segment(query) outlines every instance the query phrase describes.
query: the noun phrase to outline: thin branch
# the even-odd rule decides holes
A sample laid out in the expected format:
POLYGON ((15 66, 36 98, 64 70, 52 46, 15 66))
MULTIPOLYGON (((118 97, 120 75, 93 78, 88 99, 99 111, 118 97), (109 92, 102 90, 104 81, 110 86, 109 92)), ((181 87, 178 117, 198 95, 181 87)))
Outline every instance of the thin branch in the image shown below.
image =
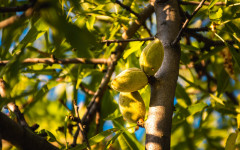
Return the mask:
MULTIPOLYGON (((184 5, 199 5, 200 3, 201 2, 191 1, 179 1, 179 4, 184 5)), ((217 6, 224 6, 227 4, 224 2, 218 2, 213 5, 217 6)), ((208 6, 211 4, 208 2, 206 2, 202 5, 206 5, 208 6)))
POLYGON ((137 17, 138 17, 139 19, 140 15, 132 10, 129 6, 125 5, 118 0, 116 0, 116 3, 120 5, 120 6, 128 11, 133 14, 137 17))
POLYGON ((210 28, 206 27, 203 27, 199 28, 187 28, 186 27, 185 32, 206 32, 210 30, 210 28))
POLYGON ((26 48, 31 51, 36 52, 45 57, 51 57, 52 54, 45 52, 42 51, 34 47, 30 46, 26 48))
MULTIPOLYGON (((199 41, 200 42, 204 42, 205 44, 204 48, 207 48, 213 46, 225 46, 225 43, 224 42, 220 40, 216 41, 203 36, 203 35, 197 33, 191 32, 186 32, 183 34, 187 34, 193 37, 199 41)), ((226 40, 227 43, 230 44, 234 44, 235 42, 230 40, 226 40)))
POLYGON ((21 6, 9 7, 0 7, 0 13, 13 12, 25 11, 29 8, 33 6, 33 3, 29 4, 25 4, 21 6))
POLYGON ((0 22, 0 29, 1 29, 13 24, 18 21, 26 19, 31 16, 32 16, 33 12, 33 8, 30 7, 30 8, 25 11, 22 15, 18 16, 19 15, 13 16, 12 16, 0 22))
POLYGON ((67 106, 65 102, 61 99, 57 100, 69 111, 71 112, 71 111, 67 106))
POLYGON ((9 142, 20 149, 31 150, 59 150, 59 149, 48 142, 43 138, 24 128, 9 118, 4 114, 1 111, 0 113, 0 134, 2 135, 2 139, 3 139, 9 142))
POLYGON ((20 106, 20 109, 23 109, 35 101, 34 100, 31 96, 27 101, 20 106))
POLYGON ((225 93, 229 98, 235 105, 239 105, 239 101, 238 100, 232 92, 228 92, 226 91, 225 93))
POLYGON ((146 31, 147 29, 147 31, 150 37, 151 36, 152 36, 151 30, 147 27, 146 22, 146 20, 144 24, 143 22, 143 26, 146 31))
MULTIPOLYGON (((115 39, 117 40, 103 40, 102 43, 108 43, 106 44, 113 43, 117 43, 128 42, 143 41, 154 40, 154 36, 146 38, 129 39, 123 40, 124 39, 119 40, 115 39)), ((209 28, 207 27, 204 27, 200 28, 187 28, 186 27, 185 32, 202 32, 209 31, 209 28)))
POLYGON ((73 141, 71 145, 71 147, 75 147, 77 143, 77 139, 80 129, 79 125, 78 127, 77 125, 77 130, 75 132, 73 136, 73 141))
POLYGON ((172 43, 172 45, 175 45, 180 41, 182 34, 190 21, 193 17, 200 9, 203 5, 206 0, 202 0, 199 4, 194 11, 191 16, 188 17, 190 18, 187 18, 178 34, 176 38, 172 43))
POLYGON ((105 40, 101 42, 103 43, 117 43, 130 42, 139 41, 143 41, 154 40, 154 37, 150 37, 146 38, 143 38, 139 39, 141 38, 133 39, 128 39, 114 40, 105 40))
POLYGON ((85 132, 82 124, 81 121, 78 111, 78 107, 75 100, 74 101, 74 105, 73 103, 74 106, 75 114, 78 119, 78 126, 83 136, 84 140, 86 143, 89 150, 91 150, 91 148, 89 144, 87 136, 85 132))
MULTIPOLYGON (((85 64, 108 64, 109 62, 109 60, 108 59, 104 59, 102 58, 98 59, 92 58, 93 59, 81 58, 73 58, 69 59, 69 58, 64 59, 60 59, 54 58, 56 59, 50 58, 28 58, 22 61, 23 64, 35 64, 42 63, 51 65, 54 64, 71 64, 75 63, 76 64, 80 63, 85 64)), ((10 60, 4 60, 0 61, 0 66, 6 65, 9 61, 10 60)))
POLYGON ((86 93, 90 95, 94 95, 95 93, 95 92, 87 88, 81 83, 80 84, 80 88, 86 93))
POLYGON ((100 105, 98 109, 97 109, 95 121, 96 125, 96 134, 100 133, 99 132, 100 124, 100 118, 101 120, 100 113, 100 105))

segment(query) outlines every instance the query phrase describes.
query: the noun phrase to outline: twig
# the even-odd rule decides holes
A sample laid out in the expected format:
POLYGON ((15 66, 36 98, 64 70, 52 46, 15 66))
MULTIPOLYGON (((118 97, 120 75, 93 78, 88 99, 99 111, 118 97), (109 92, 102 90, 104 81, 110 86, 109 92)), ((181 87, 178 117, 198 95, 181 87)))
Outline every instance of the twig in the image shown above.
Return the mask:
POLYGON ((69 111, 71 112, 71 111, 67 106, 62 99, 57 100, 69 111))
POLYGON ((45 52, 42 51, 34 47, 28 46, 30 47, 27 47, 28 50, 39 53, 39 54, 44 56, 45 57, 51 57, 52 54, 45 52))
POLYGON ((71 147, 75 147, 77 143, 77 139, 80 129, 79 125, 78 127, 77 125, 77 130, 75 132, 73 136, 73 141, 71 145, 71 147))
MULTIPOLYGON (((23 115, 20 111, 18 107, 15 103, 16 102, 11 102, 7 104, 8 109, 14 113, 16 115, 18 123, 22 126, 28 128, 29 128, 29 127, 23 115)), ((0 79, 0 94, 2 98, 8 98, 10 93, 10 91, 8 91, 6 82, 1 78, 0 79)))
POLYGON ((13 12, 25 11, 29 8, 33 6, 33 3, 29 4, 25 4, 21 6, 9 7, 0 7, 0 13, 13 12))
POLYGON ((23 109, 30 104, 34 102, 34 100, 31 96, 27 101, 20 106, 20 109, 23 109))
POLYGON ((29 17, 33 14, 33 7, 32 9, 31 7, 27 9, 22 15, 18 16, 19 15, 13 16, 11 16, 11 17, 4 20, 0 22, 0 29, 4 28, 22 19, 25 19, 29 17))
POLYGON ((114 40, 105 40, 101 42, 103 43, 119 43, 128 42, 139 41, 143 41, 154 40, 154 37, 147 37, 149 38, 145 38, 139 39, 141 38, 133 39, 128 39, 114 40))
MULTIPOLYGON (((102 58, 98 59, 92 58, 93 59, 81 58, 74 58, 68 59, 70 58, 62 59, 45 58, 28 58, 22 61, 23 64, 35 64, 42 63, 51 65, 54 64, 71 64, 75 63, 75 64, 79 63, 86 64, 108 64, 110 60, 102 58)), ((0 66, 6 65, 9 61, 10 60, 4 60, 0 61, 0 66)))
POLYGON ((129 6, 125 5, 118 0, 116 0, 116 3, 120 5, 120 6, 128 11, 133 14, 137 17, 138 17, 139 19, 140 15, 132 10, 129 6))
POLYGON ((238 100, 234 95, 232 92, 225 92, 225 93, 229 98, 235 105, 239 105, 239 101, 238 100))
POLYGON ((190 21, 193 17, 199 10, 202 6, 206 0, 202 0, 196 8, 192 14, 192 15, 187 18, 179 32, 176 38, 172 43, 173 47, 174 46, 180 41, 182 34, 190 21))
POLYGON ((101 120, 100 113, 100 105, 98 105, 98 108, 97 108, 95 121, 96 125, 96 134, 100 133, 99 132, 100 124, 100 118, 101 120))
POLYGON ((82 124, 81 121, 78 111, 78 107, 75 100, 74 101, 74 105, 73 103, 74 106, 75 114, 79 121, 78 122, 78 126, 83 136, 84 140, 86 143, 89 150, 91 150, 91 148, 89 144, 87 136, 85 132, 82 124))
MULTIPOLYGON (((205 44, 204 48, 207 48, 213 46, 225 46, 225 43, 219 40, 217 41, 207 38, 200 34, 192 32, 186 32, 183 34, 187 34, 193 37, 199 41, 202 42, 206 43, 205 44)), ((228 40, 225 41, 229 44, 234 44, 234 41, 228 40)))
POLYGON ((186 27, 185 32, 205 32, 209 31, 210 28, 206 27, 203 27, 199 28, 187 28, 186 27))
POLYGON ((149 35, 149 36, 153 37, 152 36, 151 30, 147 27, 146 22, 145 20, 145 23, 142 24, 145 29, 145 31, 146 29, 149 35))
POLYGON ((95 92, 87 88, 81 83, 80 84, 80 88, 86 93, 90 95, 94 95, 95 93, 95 92))
MULTIPOLYGON (((189 1, 179 1, 179 4, 184 5, 199 5, 200 3, 201 2, 189 1)), ((213 5, 217 6, 224 6, 227 4, 224 2, 218 2, 213 5)), ((202 5, 207 5, 207 6, 211 4, 208 2, 206 2, 202 5)))
POLYGON ((39 128, 39 125, 38 124, 34 124, 30 127, 29 128, 33 131, 34 131, 39 128))

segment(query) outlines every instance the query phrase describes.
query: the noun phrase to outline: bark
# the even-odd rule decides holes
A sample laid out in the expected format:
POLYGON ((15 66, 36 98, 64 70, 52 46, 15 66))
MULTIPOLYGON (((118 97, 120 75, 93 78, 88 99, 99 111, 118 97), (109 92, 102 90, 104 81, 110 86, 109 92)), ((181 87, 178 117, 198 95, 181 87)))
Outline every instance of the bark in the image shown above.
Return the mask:
POLYGON ((35 134, 29 130, 21 126, 9 118, 4 114, 0 112, 0 132, 1 138, 9 142, 20 149, 27 150, 58 150, 58 148, 49 143, 43 138, 35 134))
POLYGON ((178 34, 181 25, 181 21, 178 4, 177 0, 156 0, 155 5, 155 11, 157 19, 157 37, 162 41, 164 48, 164 59, 161 67, 155 75, 154 81, 150 82, 151 90, 151 95, 148 118, 145 124, 146 132, 146 150, 169 150, 170 148, 171 131, 173 108, 174 108, 173 104, 175 92, 179 69, 180 55, 180 48, 178 45, 173 47, 171 44, 174 40, 178 34))

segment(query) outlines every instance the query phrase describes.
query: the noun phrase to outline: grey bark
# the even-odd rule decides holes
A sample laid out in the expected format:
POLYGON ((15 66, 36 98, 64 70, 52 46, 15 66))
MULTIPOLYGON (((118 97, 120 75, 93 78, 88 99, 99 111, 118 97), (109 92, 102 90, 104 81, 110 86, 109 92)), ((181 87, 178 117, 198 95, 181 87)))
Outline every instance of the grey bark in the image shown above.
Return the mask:
POLYGON ((164 59, 161 67, 155 75, 155 81, 150 82, 151 90, 151 96, 149 110, 148 118, 145 124, 146 132, 146 150, 170 150, 171 129, 173 109, 174 108, 173 104, 175 92, 179 69, 180 55, 180 48, 178 45, 173 47, 171 43, 176 37, 180 29, 181 25, 181 20, 179 10, 179 6, 177 0, 156 0, 155 5, 155 11, 157 19, 157 37, 162 41, 164 48, 164 59))

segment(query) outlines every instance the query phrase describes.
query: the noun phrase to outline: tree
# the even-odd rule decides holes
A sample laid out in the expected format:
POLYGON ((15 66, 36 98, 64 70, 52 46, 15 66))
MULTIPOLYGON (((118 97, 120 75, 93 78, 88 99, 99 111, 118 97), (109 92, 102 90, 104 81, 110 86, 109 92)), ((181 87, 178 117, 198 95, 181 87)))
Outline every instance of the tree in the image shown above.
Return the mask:
POLYGON ((16 147, 22 149, 145 149, 199 149, 232 149, 239 146, 238 134, 239 124, 239 76, 240 60, 239 43, 240 33, 238 4, 237 0, 228 1, 214 0, 206 3, 206 0, 198 1, 155 0, 157 1, 133 0, 118 1, 86 0, 77 1, 73 0, 28 0, 18 1, 5 0, 0 2, 0 27, 1 31, 0 50, 0 96, 0 106, 2 110, 0 114, 0 136, 2 149, 12 149, 16 147), (139 57, 142 50, 154 37, 160 39, 164 47, 164 59, 161 67, 155 75, 148 77, 150 83, 139 91, 145 103, 147 112, 144 128, 134 131, 137 124, 130 124, 123 119, 117 104, 119 93, 111 88, 110 81, 118 74, 125 69, 135 67, 139 68, 139 57))

